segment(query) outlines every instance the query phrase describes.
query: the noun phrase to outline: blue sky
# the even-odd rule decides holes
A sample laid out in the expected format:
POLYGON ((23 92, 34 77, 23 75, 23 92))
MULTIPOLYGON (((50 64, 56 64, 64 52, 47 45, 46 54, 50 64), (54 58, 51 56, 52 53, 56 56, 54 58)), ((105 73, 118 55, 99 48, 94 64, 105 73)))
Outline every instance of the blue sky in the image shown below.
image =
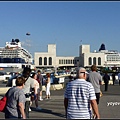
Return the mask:
POLYGON ((47 52, 47 44, 56 44, 57 50, 57 56, 79 56, 79 47, 81 43, 80 41, 82 40, 82 44, 90 44, 91 52, 95 50, 99 50, 101 44, 104 43, 106 47, 106 49, 111 50, 118 50, 120 53, 120 2, 81 2, 75 2, 71 1, 65 2, 59 2, 55 1, 45 2, 40 1, 36 2, 32 1, 24 2, 12 2, 5 1, 7 2, 0 2, 0 47, 5 46, 5 42, 10 41, 13 39, 20 39, 26 49, 28 49, 34 56, 34 52, 47 52), (28 31, 31 35, 29 36, 25 35, 28 31))

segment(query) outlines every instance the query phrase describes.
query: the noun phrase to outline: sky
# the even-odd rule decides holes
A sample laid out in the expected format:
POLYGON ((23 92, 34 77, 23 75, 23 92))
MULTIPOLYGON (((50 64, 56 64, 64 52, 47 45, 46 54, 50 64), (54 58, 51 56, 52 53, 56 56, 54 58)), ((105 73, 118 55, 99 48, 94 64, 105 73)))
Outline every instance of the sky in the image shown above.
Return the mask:
POLYGON ((2 2, 1 0, 0 5, 0 47, 5 47, 5 42, 9 42, 13 39, 18 39, 22 42, 22 46, 32 53, 33 57, 35 52, 47 52, 47 44, 56 44, 56 56, 79 56, 79 46, 82 44, 90 44, 90 50, 92 53, 95 49, 98 51, 102 43, 104 43, 107 50, 116 50, 120 53, 120 2, 100 1, 102 2, 93 1, 95 2, 89 1, 91 2, 85 1, 87 2, 79 1, 58 1, 60 2, 54 1, 36 1, 38 2, 32 1, 12 1, 8 1, 2 2), (26 35, 29 31, 30 35, 26 35))

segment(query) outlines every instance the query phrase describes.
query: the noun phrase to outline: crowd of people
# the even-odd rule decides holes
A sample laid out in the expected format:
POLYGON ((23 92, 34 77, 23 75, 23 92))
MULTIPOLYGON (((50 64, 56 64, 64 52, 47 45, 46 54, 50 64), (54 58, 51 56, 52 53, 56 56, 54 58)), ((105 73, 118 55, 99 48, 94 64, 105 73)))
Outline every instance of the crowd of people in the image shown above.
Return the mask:
MULTIPOLYGON (((78 70, 77 68, 77 73, 76 78, 73 79, 70 75, 70 79, 65 90, 64 96, 64 100, 65 114, 67 119, 98 119, 100 118, 99 109, 98 111, 98 106, 100 102, 100 98, 102 95, 101 87, 100 86, 102 85, 102 81, 103 79, 105 86, 105 90, 103 91, 108 91, 108 85, 110 80, 110 76, 106 70, 103 76, 97 71, 97 66, 92 64, 90 73, 87 72, 85 68, 81 67, 78 70)), ((116 74, 114 73, 112 73, 112 84, 115 85, 116 78, 116 74)), ((118 73, 118 74, 119 86, 120 84, 120 73, 118 73)))
MULTIPOLYGON (((102 84, 102 79, 104 80, 105 86, 105 91, 109 90, 108 89, 108 85, 110 78, 110 77, 106 71, 102 78, 99 72, 97 72, 97 68, 96 65, 92 65, 91 67, 91 71, 92 72, 88 73, 85 68, 81 67, 77 69, 76 76, 74 79, 71 75, 69 78, 70 79, 66 87, 64 94, 64 103, 66 119, 92 119, 94 118, 99 119, 100 117, 98 107, 100 101, 100 97, 101 93, 100 87, 102 84)), ((5 118, 20 118, 25 119, 29 118, 29 114, 31 105, 32 105, 34 101, 35 103, 36 110, 42 110, 38 103, 43 100, 42 93, 43 80, 43 76, 41 75, 41 71, 39 70, 31 74, 31 69, 27 67, 26 66, 23 70, 22 74, 17 76, 16 80, 14 82, 15 85, 8 90, 6 94, 7 98, 7 102, 5 110, 5 118)), ((45 75, 47 76, 45 82, 46 91, 46 95, 45 99, 51 99, 50 86, 51 88, 50 77, 50 72, 45 75)), ((113 84, 114 86, 115 79, 114 74, 113 77, 113 84)), ((118 78, 119 80, 120 78, 120 74, 118 78)))
MULTIPOLYGON (((12 80, 8 82, 7 86, 10 87, 12 87, 7 91, 6 95, 7 99, 7 102, 5 110, 5 116, 6 120, 8 117, 9 119, 16 118, 26 119, 29 118, 29 113, 31 110, 30 108, 33 103, 34 102, 35 102, 36 110, 40 110, 43 109, 39 106, 38 101, 42 101, 43 100, 42 95, 43 75, 42 77, 41 72, 40 70, 36 71, 35 72, 31 74, 31 69, 29 67, 25 67, 23 70, 21 75, 16 75, 15 80, 14 78, 12 82, 12 80), (14 80, 14 84, 13 82, 14 80)), ((46 75, 47 77, 45 81, 46 81, 46 98, 44 99, 50 99, 50 75, 48 72, 46 75)))

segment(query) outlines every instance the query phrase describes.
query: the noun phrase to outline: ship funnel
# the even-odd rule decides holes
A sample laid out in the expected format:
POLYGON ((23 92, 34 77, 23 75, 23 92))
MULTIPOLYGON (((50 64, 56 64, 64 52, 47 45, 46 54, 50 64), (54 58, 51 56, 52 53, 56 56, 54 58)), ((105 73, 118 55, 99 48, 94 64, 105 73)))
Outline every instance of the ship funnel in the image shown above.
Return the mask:
POLYGON ((20 39, 15 39, 15 43, 16 41, 18 44, 19 40, 20 39))
POLYGON ((103 45, 102 43, 99 49, 99 51, 104 50, 106 50, 105 47, 104 43, 103 45))
POLYGON ((12 42, 15 42, 14 38, 13 40, 12 38, 12 42))

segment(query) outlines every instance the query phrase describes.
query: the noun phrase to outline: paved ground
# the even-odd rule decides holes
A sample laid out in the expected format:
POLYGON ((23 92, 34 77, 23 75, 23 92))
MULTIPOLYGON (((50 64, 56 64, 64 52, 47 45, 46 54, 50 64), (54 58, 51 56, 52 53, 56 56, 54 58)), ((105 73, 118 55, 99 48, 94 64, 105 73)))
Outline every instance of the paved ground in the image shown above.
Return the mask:
MULTIPOLYGON (((44 109, 41 109, 43 110, 37 111, 35 109, 35 105, 33 102, 33 105, 31 107, 32 111, 30 113, 30 118, 48 119, 65 119, 64 108, 63 99, 64 99, 63 95, 64 93, 64 89, 61 90, 51 91, 51 98, 52 99, 48 100, 39 101, 39 106, 44 109)), ((104 92, 104 85, 101 86, 101 89, 103 93, 103 95, 100 100, 99 109, 100 114, 101 118, 106 118, 111 119, 116 118, 120 118, 120 86, 116 84, 116 85, 112 86, 114 85, 109 85, 108 87, 108 91, 106 92, 104 92)), ((4 113, 0 113, 0 118, 4 118, 4 113)), ((45 92, 43 92, 43 99, 45 96, 45 92)))

